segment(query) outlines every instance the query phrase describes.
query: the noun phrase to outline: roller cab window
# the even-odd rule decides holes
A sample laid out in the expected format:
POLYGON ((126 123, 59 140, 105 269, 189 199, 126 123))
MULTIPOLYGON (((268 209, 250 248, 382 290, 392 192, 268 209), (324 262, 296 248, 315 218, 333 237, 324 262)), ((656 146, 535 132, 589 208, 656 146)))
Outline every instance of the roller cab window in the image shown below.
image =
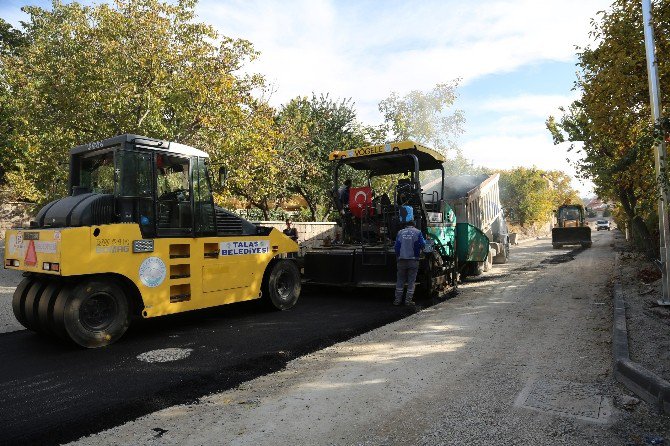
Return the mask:
POLYGON ((77 175, 76 181, 73 185, 73 194, 88 193, 92 192, 102 194, 113 194, 115 190, 115 175, 114 152, 110 150, 105 152, 80 158, 78 161, 78 166, 75 166, 77 175))
POLYGON ((153 162, 152 153, 143 151, 121 150, 117 152, 117 175, 118 179, 117 192, 117 213, 119 221, 139 223, 144 237, 151 237, 155 235, 155 209, 153 197, 153 184, 152 180, 153 172, 153 162))
POLYGON ((158 235, 185 235, 193 232, 193 214, 191 200, 190 169, 190 159, 166 154, 157 154, 156 159, 156 184, 157 198, 156 203, 157 227, 158 235))
POLYGON ((193 188, 195 196, 195 227, 197 236, 216 235, 215 213, 210 183, 208 173, 208 168, 206 159, 202 158, 194 158, 193 160, 196 164, 193 169, 193 188))

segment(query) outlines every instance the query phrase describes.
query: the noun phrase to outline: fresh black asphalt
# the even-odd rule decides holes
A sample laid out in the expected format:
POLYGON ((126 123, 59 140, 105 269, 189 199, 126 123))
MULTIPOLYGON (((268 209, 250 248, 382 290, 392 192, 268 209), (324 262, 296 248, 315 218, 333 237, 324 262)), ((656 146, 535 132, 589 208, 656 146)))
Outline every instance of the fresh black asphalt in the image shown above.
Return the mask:
POLYGON ((281 312, 266 311, 254 302, 237 304, 206 310, 136 322, 118 343, 102 349, 84 350, 24 330, 0 335, 0 444, 56 444, 70 441, 172 405, 195 402, 201 396, 225 390, 256 377, 279 370, 292 359, 402 318, 412 313, 413 309, 391 306, 392 292, 388 290, 346 292, 336 289, 304 289, 300 302, 292 310, 281 312), (163 348, 185 348, 194 350, 188 358, 172 362, 146 363, 136 359, 140 353, 163 348))

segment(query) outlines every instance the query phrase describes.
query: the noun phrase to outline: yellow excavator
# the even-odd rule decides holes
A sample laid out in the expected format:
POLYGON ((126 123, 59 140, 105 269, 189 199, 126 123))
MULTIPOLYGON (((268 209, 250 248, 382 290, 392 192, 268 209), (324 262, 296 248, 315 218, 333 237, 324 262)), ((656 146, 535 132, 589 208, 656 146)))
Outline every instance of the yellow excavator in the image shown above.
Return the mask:
POLYGON ((591 229, 585 222, 585 209, 582 205, 576 204, 567 204, 559 207, 556 212, 557 226, 552 229, 552 242, 553 248, 557 249, 561 248, 565 245, 580 245, 584 248, 588 248, 592 246, 591 229))

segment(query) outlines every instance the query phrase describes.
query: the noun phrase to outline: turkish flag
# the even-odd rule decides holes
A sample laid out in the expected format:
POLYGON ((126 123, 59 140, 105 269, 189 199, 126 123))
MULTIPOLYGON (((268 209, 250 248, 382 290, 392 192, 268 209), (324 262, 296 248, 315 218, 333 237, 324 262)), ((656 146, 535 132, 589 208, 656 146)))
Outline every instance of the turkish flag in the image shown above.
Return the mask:
POLYGON ((368 209, 369 216, 373 214, 373 209, 371 205, 372 201, 372 192, 371 188, 366 186, 367 187, 351 187, 349 193, 349 207, 352 214, 360 219, 364 213, 364 209, 368 209))

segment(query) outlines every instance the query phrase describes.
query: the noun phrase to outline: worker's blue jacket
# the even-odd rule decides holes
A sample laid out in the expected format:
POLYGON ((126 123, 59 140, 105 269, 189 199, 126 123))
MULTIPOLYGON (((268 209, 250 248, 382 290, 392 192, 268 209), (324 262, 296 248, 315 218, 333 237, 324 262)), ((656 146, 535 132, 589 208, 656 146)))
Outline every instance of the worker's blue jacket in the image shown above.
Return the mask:
POLYGON ((425 240, 420 230, 412 226, 408 226, 398 232, 395 243, 395 252, 398 259, 419 259, 420 254, 425 245, 425 240))

